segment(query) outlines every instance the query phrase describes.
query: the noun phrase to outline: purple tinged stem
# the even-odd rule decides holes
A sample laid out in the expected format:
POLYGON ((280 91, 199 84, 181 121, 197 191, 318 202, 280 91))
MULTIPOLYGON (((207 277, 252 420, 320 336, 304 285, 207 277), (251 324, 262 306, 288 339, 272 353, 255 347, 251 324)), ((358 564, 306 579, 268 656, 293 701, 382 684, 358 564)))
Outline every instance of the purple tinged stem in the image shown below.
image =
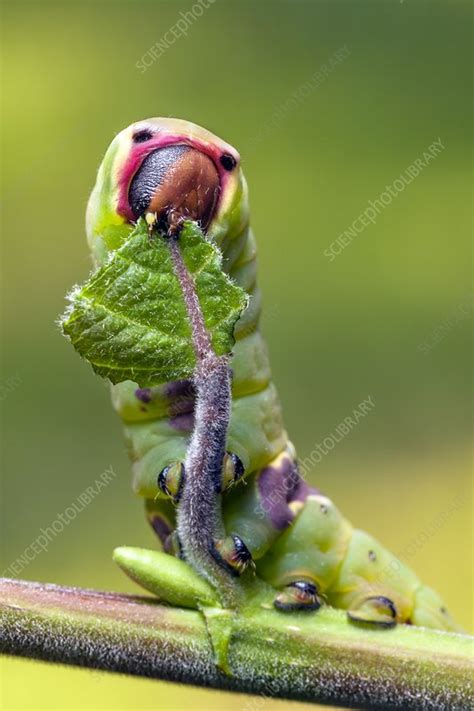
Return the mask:
POLYGON ((461 709, 473 708, 472 637, 420 628, 403 626, 384 632, 358 628, 348 624, 342 612, 323 608, 314 614, 296 613, 291 622, 278 611, 262 609, 236 616, 236 632, 230 645, 229 660, 233 675, 228 676, 217 669, 206 625, 200 612, 161 605, 150 598, 0 579, 0 652, 50 661, 254 694, 375 711, 461 709))
POLYGON ((196 402, 194 416, 194 427, 188 448, 185 464, 186 475, 177 512, 177 528, 185 559, 219 591, 222 602, 227 608, 235 608, 239 602, 238 586, 228 571, 215 558, 215 541, 225 535, 222 513, 221 498, 218 492, 231 409, 231 370, 227 356, 217 356, 213 350, 211 340, 205 326, 204 319, 194 283, 184 263, 179 246, 179 237, 171 237, 168 241, 175 272, 181 286, 192 330, 192 337, 197 362, 193 380, 196 391, 196 402))

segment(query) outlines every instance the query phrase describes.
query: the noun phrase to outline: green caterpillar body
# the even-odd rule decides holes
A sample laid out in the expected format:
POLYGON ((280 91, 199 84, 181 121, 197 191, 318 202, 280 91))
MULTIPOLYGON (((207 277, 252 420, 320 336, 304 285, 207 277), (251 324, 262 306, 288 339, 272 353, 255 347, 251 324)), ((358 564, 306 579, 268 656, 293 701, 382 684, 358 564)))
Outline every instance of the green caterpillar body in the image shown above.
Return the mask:
MULTIPOLYGON (((235 343, 232 359, 232 411, 226 449, 243 468, 243 477, 223 494, 223 513, 226 530, 244 541, 255 562, 257 575, 279 590, 303 581, 314 584, 330 605, 354 612, 356 619, 378 622, 380 601, 388 603, 393 620, 448 630, 457 629, 438 595, 420 582, 416 575, 367 534, 353 528, 329 499, 307 485, 298 473, 296 454, 284 428, 278 395, 272 381, 266 345, 259 329, 261 301, 257 283, 256 244, 249 222, 248 193, 237 150, 204 129, 183 120, 155 118, 133 124, 115 137, 105 156, 87 210, 88 241, 96 264, 102 263, 129 236, 137 216, 130 205, 129 188, 139 168, 152 153, 167 147, 185 146, 201 152, 211 159, 219 176, 218 194, 206 227, 207 237, 221 248, 224 270, 248 293, 251 302, 234 329, 235 343)), ((177 554, 175 505, 158 484, 159 473, 184 461, 193 426, 195 395, 190 381, 157 384, 148 389, 129 381, 111 387, 114 407, 122 419, 133 468, 133 490, 146 499, 147 516, 166 552, 177 554)))

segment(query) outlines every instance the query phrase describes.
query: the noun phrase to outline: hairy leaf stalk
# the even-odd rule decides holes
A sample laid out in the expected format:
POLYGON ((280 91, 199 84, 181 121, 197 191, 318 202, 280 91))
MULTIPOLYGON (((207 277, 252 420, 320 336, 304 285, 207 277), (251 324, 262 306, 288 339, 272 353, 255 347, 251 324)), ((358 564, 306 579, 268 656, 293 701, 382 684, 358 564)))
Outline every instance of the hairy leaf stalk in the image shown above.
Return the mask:
POLYGON ((229 360, 226 356, 216 356, 206 327, 193 280, 184 263, 179 246, 179 238, 172 237, 169 242, 175 273, 180 283, 191 325, 194 349, 196 354, 197 364, 193 380, 197 396, 194 415, 195 423, 185 462, 185 479, 177 511, 177 528, 185 559, 218 590, 223 605, 228 608, 236 608, 239 599, 238 585, 226 569, 215 559, 215 540, 224 537, 225 533, 222 517, 222 509, 220 492, 222 463, 225 452, 225 445, 231 410, 231 374, 229 360))

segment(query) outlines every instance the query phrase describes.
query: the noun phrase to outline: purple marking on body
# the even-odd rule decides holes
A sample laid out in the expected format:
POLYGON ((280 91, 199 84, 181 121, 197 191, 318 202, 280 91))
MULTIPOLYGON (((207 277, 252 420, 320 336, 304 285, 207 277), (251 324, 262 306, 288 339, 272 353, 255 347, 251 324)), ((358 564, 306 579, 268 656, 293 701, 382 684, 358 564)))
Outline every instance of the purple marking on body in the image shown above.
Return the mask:
POLYGON ((170 417, 173 417, 185 414, 194 414, 195 403, 193 399, 193 401, 188 401, 184 400, 178 400, 172 403, 171 404, 168 409, 168 413, 170 417))
POLYGON ((170 402, 168 412, 171 417, 187 413, 193 413, 195 405, 196 391, 192 381, 188 380, 182 380, 180 381, 176 381, 166 384, 164 389, 165 395, 169 398, 170 402))
POLYGON ((274 527, 278 529, 284 529, 290 524, 294 517, 294 514, 288 505, 292 494, 300 481, 298 472, 292 460, 288 457, 284 457, 279 466, 270 465, 264 468, 261 472, 258 478, 258 488, 261 499, 261 505, 263 510, 270 519, 274 527))
POLYGON ((152 392, 151 388, 137 388, 135 391, 135 395, 137 399, 144 403, 150 403, 152 399, 152 392))
POLYGON ((309 495, 319 495, 321 494, 320 490, 314 487, 310 487, 303 479, 300 479, 295 489, 292 493, 289 502, 299 501, 304 503, 309 495))
POLYGON ((175 416, 170 417, 168 421, 171 427, 177 431, 182 432, 192 432, 194 425, 194 412, 186 412, 188 413, 179 414, 175 416))
POLYGON ((194 398, 196 393, 194 386, 191 380, 188 379, 184 380, 171 381, 164 386, 164 390, 165 394, 168 398, 183 397, 183 396, 187 397, 194 398))
POLYGON ((167 538, 172 531, 172 529, 164 518, 155 515, 150 518, 150 522, 153 529, 163 544, 164 544, 167 538))

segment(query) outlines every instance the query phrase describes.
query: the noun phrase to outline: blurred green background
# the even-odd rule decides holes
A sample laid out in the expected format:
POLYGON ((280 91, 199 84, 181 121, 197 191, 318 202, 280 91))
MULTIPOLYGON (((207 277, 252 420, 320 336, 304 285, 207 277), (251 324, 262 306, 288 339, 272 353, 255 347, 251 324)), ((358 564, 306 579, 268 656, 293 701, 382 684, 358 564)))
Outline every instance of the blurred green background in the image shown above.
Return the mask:
MULTIPOLYGON (((110 408, 107 389, 61 336, 55 323, 71 285, 85 278, 90 268, 83 227, 85 206, 101 158, 113 135, 132 121, 158 114, 188 118, 214 131, 240 149, 250 189, 253 223, 259 244, 260 276, 266 310, 264 325, 288 429, 302 459, 369 395, 376 408, 310 472, 309 478, 332 497, 354 523, 371 531, 415 568, 424 581, 438 589, 459 621, 471 631, 472 481, 471 477, 470 316, 472 305, 470 246, 470 3, 446 1, 255 2, 216 0, 144 73, 136 64, 194 2, 119 2, 3 2, 3 313, 1 399, 2 410, 2 571, 111 464, 119 476, 20 575, 28 579, 126 591, 136 590, 110 560, 116 544, 154 545, 139 502, 130 492, 130 475, 119 422, 110 408), (438 136, 446 148, 333 262, 323 252, 438 136), (344 45, 349 55, 302 99, 288 101, 344 45)), ((245 697, 17 660, 3 661, 2 689, 4 709, 284 709, 288 703, 245 697)))

